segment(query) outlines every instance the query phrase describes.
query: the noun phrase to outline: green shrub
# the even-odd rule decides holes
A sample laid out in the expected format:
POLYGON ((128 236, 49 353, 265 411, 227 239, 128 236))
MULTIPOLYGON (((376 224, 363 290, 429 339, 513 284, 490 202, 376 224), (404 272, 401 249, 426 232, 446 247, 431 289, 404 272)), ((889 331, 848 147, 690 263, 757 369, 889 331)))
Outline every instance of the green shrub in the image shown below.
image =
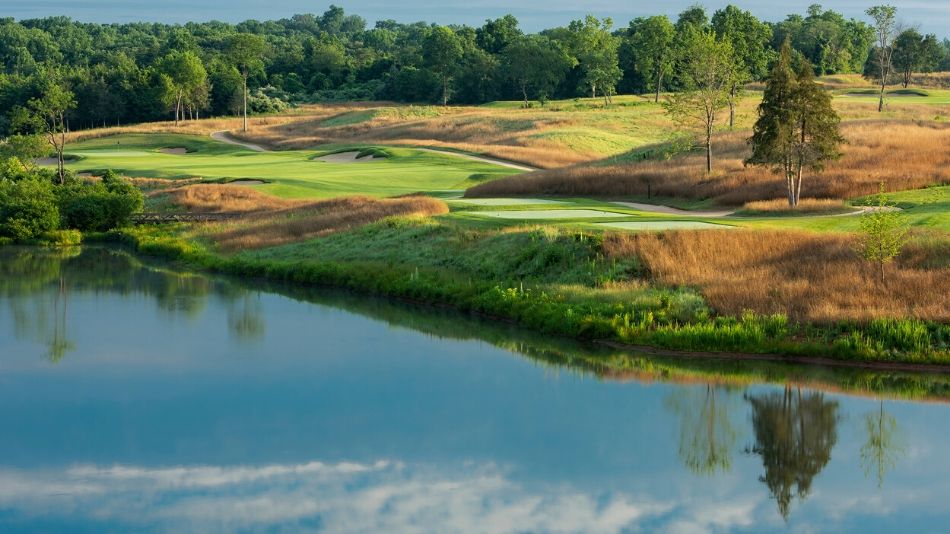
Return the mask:
POLYGON ((46 232, 40 236, 40 240, 48 245, 61 246, 74 246, 82 244, 82 234, 80 231, 72 229, 64 229, 62 230, 55 230, 46 232))
POLYGON ((107 171, 100 183, 93 183, 74 181, 62 187, 59 192, 59 205, 63 227, 77 229, 83 231, 93 231, 100 232, 127 225, 132 214, 140 210, 143 205, 143 195, 137 188, 111 171, 107 171))
POLYGON ((18 241, 27 241, 39 238, 42 234, 59 228, 60 217, 53 185, 50 181, 43 179, 26 178, 16 182, 5 180, 0 182, 0 235, 18 241))

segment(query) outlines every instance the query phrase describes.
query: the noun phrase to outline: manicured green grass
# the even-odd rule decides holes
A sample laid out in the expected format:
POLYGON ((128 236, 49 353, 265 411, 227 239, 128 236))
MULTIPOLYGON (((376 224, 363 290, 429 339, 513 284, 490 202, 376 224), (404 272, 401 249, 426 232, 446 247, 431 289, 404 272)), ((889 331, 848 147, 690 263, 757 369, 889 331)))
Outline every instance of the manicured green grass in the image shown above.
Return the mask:
POLYGON ((596 210, 574 209, 569 210, 565 209, 548 209, 546 210, 514 210, 492 211, 481 211, 477 213, 482 216, 492 217, 506 219, 531 220, 583 219, 594 218, 601 218, 624 217, 624 214, 615 213, 596 210))
MULTIPOLYGON (((950 104, 950 90, 944 89, 916 89, 912 88, 907 90, 901 89, 890 89, 886 91, 885 96, 886 102, 892 103, 909 104, 924 104, 937 105, 950 104)), ((879 98, 879 92, 875 89, 853 89, 840 92, 837 97, 852 100, 872 101, 876 102, 879 98)))
POLYGON ((615 229, 638 231, 655 231, 672 230, 695 229, 724 229, 731 228, 732 226, 720 224, 715 224, 699 221, 670 220, 666 221, 636 221, 622 222, 598 223, 599 227, 615 229))
POLYGON ((209 180, 226 179, 260 179, 269 182, 256 188, 282 198, 322 198, 345 195, 360 194, 383 197, 422 191, 457 189, 520 172, 514 169, 452 156, 403 148, 387 148, 380 152, 389 157, 366 163, 332 163, 313 160, 324 154, 346 150, 364 150, 372 147, 330 147, 323 151, 303 150, 268 152, 256 152, 197 136, 157 134, 132 134, 100 138, 70 145, 67 152, 81 158, 68 166, 77 172, 100 171, 111 169, 136 177, 170 178, 201 177, 209 180), (159 153, 160 148, 186 148, 190 153, 183 155, 159 153))

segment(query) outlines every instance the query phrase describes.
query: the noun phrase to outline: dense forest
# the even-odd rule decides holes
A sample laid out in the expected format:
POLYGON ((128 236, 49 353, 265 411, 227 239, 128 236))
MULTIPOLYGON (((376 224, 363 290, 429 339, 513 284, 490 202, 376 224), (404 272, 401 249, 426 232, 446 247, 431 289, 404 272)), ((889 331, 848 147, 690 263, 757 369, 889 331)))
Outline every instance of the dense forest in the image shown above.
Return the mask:
MULTIPOLYGON (((75 129, 164 119, 232 115, 243 110, 246 83, 250 112, 275 112, 295 103, 349 100, 380 100, 469 104, 504 99, 538 100, 590 96, 609 98, 615 93, 644 93, 676 90, 681 82, 676 74, 691 32, 705 32, 731 44, 741 82, 760 80, 783 42, 788 38, 795 52, 808 59, 818 74, 858 72, 874 77, 874 31, 871 25, 813 5, 804 16, 792 14, 779 23, 762 22, 748 12, 730 5, 710 15, 700 6, 690 7, 673 21, 662 15, 635 19, 626 28, 593 16, 535 34, 525 34, 511 15, 488 21, 481 27, 402 24, 387 19, 368 29, 366 20, 334 6, 321 15, 304 14, 276 21, 213 22, 172 25, 153 23, 111 24, 83 23, 60 17, 26 20, 0 19, 0 135, 10 134, 16 127, 15 109, 41 106, 51 86, 61 87, 75 100, 66 104, 65 127, 75 129)), ((950 41, 908 29, 894 41, 894 81, 907 72, 950 70, 950 41)))

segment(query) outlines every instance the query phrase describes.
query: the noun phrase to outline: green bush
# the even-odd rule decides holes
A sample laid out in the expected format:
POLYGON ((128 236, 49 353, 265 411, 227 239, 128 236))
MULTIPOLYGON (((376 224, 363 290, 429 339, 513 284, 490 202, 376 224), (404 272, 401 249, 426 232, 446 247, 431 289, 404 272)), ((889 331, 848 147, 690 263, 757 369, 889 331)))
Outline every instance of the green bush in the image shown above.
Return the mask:
POLYGON ((60 216, 53 184, 46 179, 26 178, 15 182, 7 180, 0 181, 0 236, 7 237, 17 241, 27 241, 39 238, 42 234, 59 228, 60 216))
POLYGON ((142 193, 129 182, 111 171, 107 171, 100 183, 73 181, 62 187, 59 192, 59 204, 63 227, 77 229, 83 231, 105 231, 127 225, 132 214, 140 210, 144 203, 142 193))
POLYGON ((40 236, 41 241, 48 245, 61 246, 74 246, 82 243, 82 234, 80 231, 72 229, 66 229, 62 230, 55 230, 46 232, 40 236))

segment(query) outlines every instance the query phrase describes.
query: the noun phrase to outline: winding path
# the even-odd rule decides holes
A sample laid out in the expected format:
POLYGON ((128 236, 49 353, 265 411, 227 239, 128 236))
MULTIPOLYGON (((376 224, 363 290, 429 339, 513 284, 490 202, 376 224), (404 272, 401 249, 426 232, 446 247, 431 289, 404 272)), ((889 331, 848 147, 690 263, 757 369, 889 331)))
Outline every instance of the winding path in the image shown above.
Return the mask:
POLYGON ((239 140, 230 135, 228 131, 223 130, 221 131, 216 131, 210 134, 210 137, 215 140, 225 143, 243 147, 256 152, 266 152, 270 150, 262 146, 248 142, 242 141, 239 140))

